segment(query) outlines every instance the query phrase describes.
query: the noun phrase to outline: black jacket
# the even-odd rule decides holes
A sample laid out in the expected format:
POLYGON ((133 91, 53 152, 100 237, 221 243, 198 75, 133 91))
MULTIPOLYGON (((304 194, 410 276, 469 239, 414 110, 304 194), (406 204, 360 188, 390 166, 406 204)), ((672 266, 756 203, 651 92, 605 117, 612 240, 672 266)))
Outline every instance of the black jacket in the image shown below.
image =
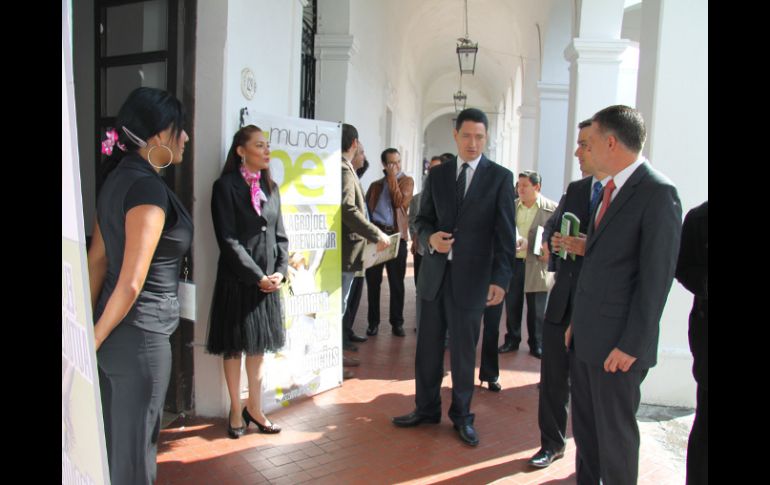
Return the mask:
POLYGON ((218 277, 233 279, 246 284, 257 285, 263 276, 268 276, 276 272, 286 275, 288 263, 288 239, 283 226, 280 207, 281 203, 277 185, 273 185, 272 194, 267 193, 265 180, 261 180, 261 187, 267 198, 267 202, 263 204, 261 216, 257 214, 251 204, 250 189, 238 170, 221 176, 214 184, 211 205, 214 227, 220 251, 218 270, 218 277))

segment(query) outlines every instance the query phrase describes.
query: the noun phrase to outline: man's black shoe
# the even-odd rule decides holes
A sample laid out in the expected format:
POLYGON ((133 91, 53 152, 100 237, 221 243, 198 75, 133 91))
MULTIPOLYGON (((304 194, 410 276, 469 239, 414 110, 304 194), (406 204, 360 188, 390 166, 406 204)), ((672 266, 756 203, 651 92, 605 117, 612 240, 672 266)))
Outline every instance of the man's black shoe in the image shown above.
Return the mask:
POLYGON ((482 380, 482 386, 480 387, 483 387, 483 382, 487 382, 489 390, 495 392, 499 392, 503 389, 499 383, 498 377, 493 380, 485 381, 482 380))
POLYGON ((510 342, 506 342, 506 343, 498 348, 498 353, 506 353, 514 351, 517 351, 519 348, 519 344, 515 344, 510 342))
POLYGON ((531 350, 530 351, 530 355, 534 356, 535 358, 542 359, 542 349, 537 347, 531 350))
POLYGON ((551 451, 546 449, 541 448, 528 462, 529 465, 538 468, 545 468, 551 465, 553 461, 560 458, 564 456, 564 452, 563 450, 557 453, 551 451))
POLYGON ((404 326, 393 326, 392 331, 393 335, 400 337, 405 337, 405 333, 403 327, 404 326))
POLYGON ((356 342, 360 343, 368 341, 367 337, 362 336, 351 333, 348 338, 351 342, 356 342))
POLYGON ((469 424, 461 425, 456 425, 455 423, 454 428, 459 434, 460 439, 464 442, 472 446, 477 446, 479 443, 479 439, 473 426, 469 424))
POLYGON ((369 336, 375 336, 378 334, 379 324, 375 325, 369 325, 365 333, 369 336))
POLYGON ((440 416, 432 417, 424 416, 417 413, 417 411, 414 411, 409 414, 392 418, 393 424, 399 427, 413 427, 423 423, 437 424, 440 423, 441 417, 440 416))

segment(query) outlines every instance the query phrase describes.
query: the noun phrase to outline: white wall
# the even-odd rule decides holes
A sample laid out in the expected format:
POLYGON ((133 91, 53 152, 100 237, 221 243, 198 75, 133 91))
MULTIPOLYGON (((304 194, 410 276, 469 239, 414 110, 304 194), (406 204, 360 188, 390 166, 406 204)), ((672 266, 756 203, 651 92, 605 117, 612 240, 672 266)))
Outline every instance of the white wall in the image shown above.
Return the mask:
MULTIPOLYGON (((708 199, 708 3, 704 0, 645 0, 642 6, 642 31, 640 60, 638 106, 648 126, 648 139, 644 152, 654 166, 668 176, 677 185, 684 213, 708 199)), ((694 406, 695 401, 695 384, 691 374, 692 361, 687 338, 688 318, 693 296, 675 281, 662 318, 658 366, 652 370, 643 387, 643 396, 646 402, 694 406)))
POLYGON ((393 38, 394 28, 398 23, 388 3, 375 0, 350 1, 350 34, 355 40, 358 50, 351 59, 348 74, 345 112, 346 122, 355 125, 364 144, 371 167, 361 180, 366 190, 371 182, 382 177, 380 154, 384 149, 392 147, 400 151, 402 159, 402 170, 415 179, 420 178, 422 159, 422 146, 421 111, 415 108, 421 106, 421 94, 413 75, 413 63, 407 54, 399 50, 400 44, 393 38), (386 107, 392 111, 391 141, 386 139, 387 126, 386 107))
POLYGON ((223 416, 229 406, 220 357, 207 355, 203 348, 207 335, 209 314, 219 252, 214 235, 210 206, 212 185, 219 175, 233 135, 238 128, 240 108, 247 106, 250 113, 262 112, 286 116, 297 116, 299 107, 299 80, 301 65, 301 28, 302 10, 300 1, 274 2, 267 0, 230 0, 224 3, 198 2, 196 69, 194 214, 195 238, 193 242, 198 318, 195 324, 194 384, 196 413, 205 416, 223 416), (253 71, 257 80, 257 91, 253 100, 246 100, 241 91, 241 71, 247 67, 253 71))

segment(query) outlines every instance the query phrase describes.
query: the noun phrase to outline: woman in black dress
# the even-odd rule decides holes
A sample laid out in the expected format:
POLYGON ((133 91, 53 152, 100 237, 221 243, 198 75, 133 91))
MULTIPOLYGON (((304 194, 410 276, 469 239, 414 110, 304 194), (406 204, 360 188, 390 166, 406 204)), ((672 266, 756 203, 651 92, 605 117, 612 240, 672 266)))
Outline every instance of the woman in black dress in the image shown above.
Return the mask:
POLYGON ((110 156, 106 162, 115 167, 102 185, 97 204, 97 219, 88 256, 89 274, 95 325, 94 330, 111 484, 153 484, 156 476, 156 453, 162 413, 171 370, 171 353, 169 336, 179 324, 178 281, 180 263, 191 244, 193 233, 191 217, 174 193, 168 187, 158 173, 165 166, 181 163, 185 144, 189 138, 183 129, 184 115, 181 103, 167 92, 151 88, 138 88, 130 94, 118 113, 116 130, 110 130, 102 151, 110 156))
POLYGON ((220 251, 220 255, 211 312, 207 349, 209 353, 222 355, 225 375, 231 402, 228 425, 228 435, 236 440, 244 433, 250 422, 254 422, 262 433, 279 433, 280 427, 271 423, 262 412, 261 397, 264 352, 273 352, 284 346, 285 337, 278 291, 287 271, 288 240, 283 227, 278 186, 271 181, 269 168, 270 156, 269 142, 257 126, 249 125, 240 129, 234 136, 221 177, 214 184, 211 204, 214 227, 220 251), (241 356, 246 352, 246 368, 249 385, 248 405, 241 410, 240 393, 240 376, 241 356))

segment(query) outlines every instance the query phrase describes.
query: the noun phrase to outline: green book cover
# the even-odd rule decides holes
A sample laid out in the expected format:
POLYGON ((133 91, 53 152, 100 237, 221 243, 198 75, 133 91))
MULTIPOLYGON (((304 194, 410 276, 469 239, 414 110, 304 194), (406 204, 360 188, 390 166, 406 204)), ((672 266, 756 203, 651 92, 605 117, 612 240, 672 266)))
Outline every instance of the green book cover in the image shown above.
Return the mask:
MULTIPOLYGON (((564 236, 576 237, 579 235, 580 221, 576 215, 570 212, 565 212, 562 217, 561 231, 559 232, 564 236)), ((568 252, 562 247, 559 252, 559 256, 563 259, 566 259, 568 252)), ((573 261, 577 258, 575 254, 569 254, 573 261)))

